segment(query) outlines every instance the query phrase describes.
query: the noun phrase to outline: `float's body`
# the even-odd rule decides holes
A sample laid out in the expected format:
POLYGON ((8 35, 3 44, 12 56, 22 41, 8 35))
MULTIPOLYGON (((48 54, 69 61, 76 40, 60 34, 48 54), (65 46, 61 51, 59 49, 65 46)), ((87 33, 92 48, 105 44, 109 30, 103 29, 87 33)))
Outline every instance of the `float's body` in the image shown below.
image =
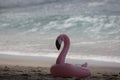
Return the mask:
POLYGON ((56 64, 52 66, 51 71, 52 75, 55 77, 77 77, 82 78, 87 77, 91 75, 90 71, 85 67, 79 67, 69 64, 66 63, 62 64, 56 64))

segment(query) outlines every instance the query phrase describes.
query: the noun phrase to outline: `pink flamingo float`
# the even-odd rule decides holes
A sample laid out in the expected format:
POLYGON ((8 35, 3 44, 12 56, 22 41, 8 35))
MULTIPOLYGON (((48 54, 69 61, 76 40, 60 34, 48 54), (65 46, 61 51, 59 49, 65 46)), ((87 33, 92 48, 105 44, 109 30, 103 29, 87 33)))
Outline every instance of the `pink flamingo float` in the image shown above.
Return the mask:
POLYGON ((51 70, 51 74, 55 77, 62 77, 66 78, 71 77, 83 78, 88 77, 92 74, 91 73, 87 68, 87 63, 85 63, 82 65, 81 66, 81 67, 76 66, 68 63, 65 63, 65 58, 68 51, 70 45, 70 41, 67 35, 63 34, 62 34, 58 36, 56 40, 56 46, 59 51, 60 48, 63 40, 64 42, 64 46, 60 54, 57 59, 56 64, 52 66, 50 72, 51 70))

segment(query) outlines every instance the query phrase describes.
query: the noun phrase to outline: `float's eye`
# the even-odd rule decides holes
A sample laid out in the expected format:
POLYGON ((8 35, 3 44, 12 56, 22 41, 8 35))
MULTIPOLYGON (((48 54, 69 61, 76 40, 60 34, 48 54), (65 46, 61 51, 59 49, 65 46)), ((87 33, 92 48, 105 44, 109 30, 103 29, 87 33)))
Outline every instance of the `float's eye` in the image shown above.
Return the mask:
POLYGON ((56 46, 58 50, 60 49, 61 45, 59 41, 60 40, 56 40, 56 46))

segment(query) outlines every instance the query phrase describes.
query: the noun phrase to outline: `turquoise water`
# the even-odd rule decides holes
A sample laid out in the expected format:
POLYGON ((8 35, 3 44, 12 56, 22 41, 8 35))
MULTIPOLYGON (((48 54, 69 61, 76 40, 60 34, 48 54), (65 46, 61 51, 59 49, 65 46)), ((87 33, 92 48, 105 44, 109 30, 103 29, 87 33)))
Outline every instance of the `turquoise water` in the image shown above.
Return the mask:
MULTIPOLYGON (((18 55, 27 56, 36 56, 53 57, 57 57, 58 53, 59 53, 55 47, 54 43, 56 38, 59 34, 63 34, 63 33, 68 35, 71 41, 71 46, 67 58, 78 60, 90 60, 95 61, 112 62, 120 64, 120 33, 120 23, 119 6, 114 6, 119 4, 117 2, 104 0, 100 3, 99 1, 83 1, 79 0, 69 1, 68 0, 64 1, 60 0, 56 1, 52 0, 50 2, 46 0, 45 1, 39 0, 38 0, 39 4, 36 3, 32 4, 32 0, 28 3, 27 4, 27 0, 25 4, 24 2, 23 6, 21 6, 16 3, 13 6, 13 3, 6 3, 10 5, 1 5, 0 16, 0 54, 18 55)), ((5 4, 2 0, 0 1, 5 4)))

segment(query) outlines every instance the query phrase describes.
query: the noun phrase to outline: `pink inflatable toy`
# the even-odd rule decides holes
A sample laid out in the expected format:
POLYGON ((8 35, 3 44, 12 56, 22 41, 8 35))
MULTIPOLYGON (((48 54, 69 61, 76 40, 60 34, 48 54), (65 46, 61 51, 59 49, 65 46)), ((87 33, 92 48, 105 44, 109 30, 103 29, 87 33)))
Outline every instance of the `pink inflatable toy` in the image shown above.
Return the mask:
POLYGON ((64 41, 64 46, 60 54, 57 59, 56 64, 52 66, 50 72, 51 70, 51 74, 55 77, 62 77, 66 78, 71 77, 83 78, 88 77, 92 74, 91 73, 87 68, 87 63, 85 63, 82 65, 81 66, 81 67, 76 66, 68 63, 65 63, 65 58, 68 51, 70 45, 70 41, 67 35, 63 34, 62 34, 58 36, 56 40, 56 46, 58 50, 60 49, 62 41, 64 41))

